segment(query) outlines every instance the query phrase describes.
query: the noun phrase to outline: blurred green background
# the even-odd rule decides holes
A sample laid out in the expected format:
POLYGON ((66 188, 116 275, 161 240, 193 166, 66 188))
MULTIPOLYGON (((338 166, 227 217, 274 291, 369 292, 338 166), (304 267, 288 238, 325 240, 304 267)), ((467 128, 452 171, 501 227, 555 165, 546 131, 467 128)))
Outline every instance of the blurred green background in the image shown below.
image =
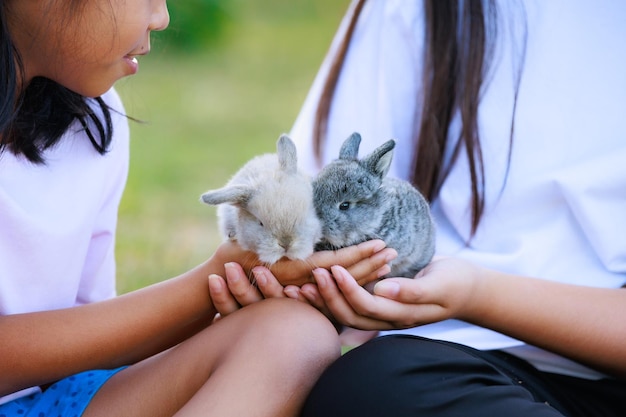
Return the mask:
POLYGON ((117 245, 118 291, 122 293, 180 274, 208 258, 220 241, 216 226, 215 209, 199 202, 200 193, 222 185, 242 164, 254 155, 275 150, 275 141, 281 133, 289 131, 350 0, 186 0, 169 2, 171 21, 168 31, 153 35, 151 55, 141 58, 139 74, 119 81, 115 86, 125 102, 127 114, 142 122, 131 122, 131 163, 128 183, 120 208, 117 245))

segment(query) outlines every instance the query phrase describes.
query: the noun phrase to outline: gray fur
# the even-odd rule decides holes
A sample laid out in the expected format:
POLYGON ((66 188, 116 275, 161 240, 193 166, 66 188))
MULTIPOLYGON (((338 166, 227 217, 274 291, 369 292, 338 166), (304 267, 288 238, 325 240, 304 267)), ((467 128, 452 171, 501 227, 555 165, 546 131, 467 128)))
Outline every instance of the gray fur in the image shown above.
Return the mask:
POLYGON ((282 135, 277 142, 277 153, 260 155, 247 162, 231 179, 224 188, 206 191, 200 198, 206 204, 217 205, 218 223, 222 237, 237 241, 242 248, 255 252, 261 261, 271 264, 283 257, 294 259, 304 259, 313 253, 315 243, 320 239, 321 227, 312 202, 312 187, 310 179, 298 169, 296 147, 289 137, 282 135))
POLYGON ((391 163, 395 141, 388 141, 360 160, 357 157, 361 138, 358 133, 353 133, 342 145, 339 158, 326 165, 313 181, 313 190, 315 209, 322 223, 322 240, 315 249, 335 249, 352 245, 376 238, 384 240, 388 247, 394 248, 398 253, 397 259, 392 262, 390 276, 412 277, 431 261, 435 248, 435 230, 428 203, 419 191, 406 181, 386 176, 391 163), (348 205, 346 210, 339 209, 348 205))

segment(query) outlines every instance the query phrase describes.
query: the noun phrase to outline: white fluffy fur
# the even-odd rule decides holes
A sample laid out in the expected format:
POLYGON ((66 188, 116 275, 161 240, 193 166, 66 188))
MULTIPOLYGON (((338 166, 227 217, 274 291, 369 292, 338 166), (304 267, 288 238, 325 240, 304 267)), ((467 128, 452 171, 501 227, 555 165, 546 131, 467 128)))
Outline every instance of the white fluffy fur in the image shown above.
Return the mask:
POLYGON ((277 143, 277 153, 257 156, 246 163, 230 180, 222 189, 206 191, 200 199, 207 204, 218 205, 219 228, 224 237, 235 240, 245 249, 255 252, 261 261, 271 264, 284 257, 291 259, 304 259, 313 253, 315 243, 321 238, 321 225, 316 215, 312 200, 312 188, 310 178, 298 170, 296 148, 290 138, 282 134, 277 143))

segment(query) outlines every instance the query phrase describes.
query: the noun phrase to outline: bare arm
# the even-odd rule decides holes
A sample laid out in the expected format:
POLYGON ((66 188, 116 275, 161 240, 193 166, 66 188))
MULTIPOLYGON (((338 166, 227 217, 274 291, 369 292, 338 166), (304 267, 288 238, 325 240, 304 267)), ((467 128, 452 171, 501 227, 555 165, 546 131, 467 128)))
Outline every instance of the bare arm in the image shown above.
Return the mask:
POLYGON ((347 325, 363 329, 387 329, 411 327, 452 318, 464 320, 503 333, 578 361, 605 372, 626 378, 626 325, 622 319, 626 314, 626 289, 602 289, 564 284, 538 279, 507 274, 491 270, 457 259, 448 258, 434 261, 414 279, 392 278, 381 281, 375 287, 373 296, 359 286, 343 268, 332 267, 333 276, 320 269, 315 272, 320 294, 326 305, 337 319, 347 325))
POLYGON ((621 289, 605 289, 564 284, 543 280, 498 273, 494 271, 485 271, 476 288, 470 304, 460 315, 468 321, 503 333, 586 364, 606 372, 626 377, 626 324, 623 319, 626 315, 626 291, 621 289))
POLYGON ((70 374, 89 369, 114 367, 135 362, 174 345, 210 324, 216 312, 210 299, 208 287, 208 274, 213 273, 223 274, 225 262, 245 259, 250 256, 234 245, 222 245, 212 258, 196 268, 178 277, 105 301, 77 307, 50 311, 4 316, 0 317, 0 396, 29 386, 45 384, 70 374))

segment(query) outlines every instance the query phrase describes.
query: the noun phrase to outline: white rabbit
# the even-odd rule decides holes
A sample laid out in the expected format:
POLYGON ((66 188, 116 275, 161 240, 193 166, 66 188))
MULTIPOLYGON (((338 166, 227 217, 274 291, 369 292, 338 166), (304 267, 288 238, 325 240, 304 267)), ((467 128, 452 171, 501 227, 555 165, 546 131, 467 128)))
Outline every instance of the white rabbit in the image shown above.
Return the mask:
POLYGON ((237 241, 242 248, 255 252, 263 263, 272 264, 284 257, 291 259, 304 259, 313 253, 315 244, 321 237, 321 227, 312 202, 312 187, 310 178, 298 169, 296 147, 290 138, 284 134, 277 140, 277 153, 260 155, 247 162, 229 181, 224 188, 208 191, 201 196, 201 201, 211 205, 218 205, 219 228, 223 237, 237 241))
POLYGON ((391 272, 386 276, 397 276, 412 277, 431 261, 435 248, 435 230, 428 203, 419 191, 406 181, 386 176, 389 169, 395 144, 393 140, 388 141, 360 160, 356 159, 361 139, 359 133, 353 133, 341 146, 339 158, 324 167, 313 181, 314 202, 317 214, 322 223, 322 240, 315 249, 335 249, 360 243, 366 240, 378 238, 384 240, 388 247, 394 248, 398 252, 398 256, 391 264, 391 272))

